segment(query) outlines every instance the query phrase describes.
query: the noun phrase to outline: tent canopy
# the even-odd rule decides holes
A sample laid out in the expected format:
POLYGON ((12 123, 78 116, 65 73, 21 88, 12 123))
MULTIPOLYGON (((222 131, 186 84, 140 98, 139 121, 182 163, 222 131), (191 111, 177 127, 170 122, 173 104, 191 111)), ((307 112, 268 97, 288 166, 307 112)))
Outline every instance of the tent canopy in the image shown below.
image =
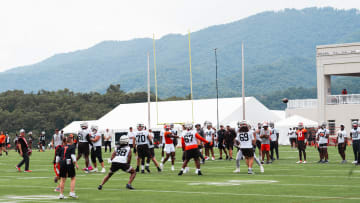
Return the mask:
MULTIPOLYGON (((61 130, 63 130, 65 134, 74 133, 78 133, 78 132, 80 129, 80 124, 86 121, 74 121, 68 125, 64 128, 61 130)), ((95 125, 97 121, 98 120, 92 120, 88 121, 85 122, 88 122, 89 127, 91 127, 91 125, 95 125)))

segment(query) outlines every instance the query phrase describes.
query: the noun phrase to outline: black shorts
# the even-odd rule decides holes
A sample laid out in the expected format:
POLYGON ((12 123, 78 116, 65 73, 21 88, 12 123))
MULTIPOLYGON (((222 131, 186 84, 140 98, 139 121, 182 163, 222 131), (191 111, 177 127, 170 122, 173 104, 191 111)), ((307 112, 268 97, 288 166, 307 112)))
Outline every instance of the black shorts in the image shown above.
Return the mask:
POLYGON ((198 159, 200 155, 200 152, 198 148, 193 148, 195 149, 186 150, 185 153, 185 159, 189 161, 190 159, 195 158, 193 159, 198 159))
POLYGON ((213 145, 210 145, 210 143, 206 143, 205 145, 205 149, 209 149, 213 148, 213 145))
POLYGON ((45 146, 45 141, 41 141, 40 144, 43 146, 45 146))
POLYGON ((79 142, 78 145, 78 153, 80 156, 83 155, 88 156, 89 154, 89 143, 87 142, 79 142))
POLYGON ((254 156, 254 152, 253 148, 242 148, 241 150, 243 155, 247 157, 253 157, 254 156))
POLYGON ((289 138, 290 142, 290 144, 295 143, 293 142, 297 143, 297 138, 289 138))
POLYGON ((155 156, 154 148, 149 148, 150 158, 156 157, 155 156))
POLYGON ((149 149, 147 144, 142 144, 144 145, 139 145, 137 146, 138 156, 140 158, 150 157, 150 154, 149 149))
POLYGON ((342 143, 339 143, 338 146, 338 150, 339 154, 340 152, 344 152, 346 149, 346 144, 342 143))
POLYGON ((131 172, 129 171, 133 168, 129 165, 131 164, 124 163, 120 163, 112 162, 110 170, 110 172, 114 173, 120 169, 125 172, 131 172))
POLYGON ((327 143, 323 143, 325 144, 319 144, 319 148, 322 149, 326 149, 327 147, 327 143))
POLYGON ((66 164, 66 161, 61 161, 60 164, 60 170, 59 177, 63 178, 67 178, 67 177, 71 178, 76 176, 75 168, 73 163, 72 163, 69 165, 66 164))
POLYGON ((96 158, 98 158, 100 164, 101 163, 103 162, 102 155, 101 146, 97 146, 96 148, 93 147, 91 151, 91 159, 93 163, 96 163, 96 158))
POLYGON ((4 143, 0 143, 0 147, 4 147, 6 145, 4 143))
POLYGON ((298 140, 297 142, 298 144, 298 149, 301 150, 305 150, 306 148, 305 142, 303 141, 298 140))
POLYGON ((230 143, 226 143, 226 147, 229 151, 230 149, 233 150, 234 143, 232 142, 230 143))
POLYGON ((223 144, 223 139, 219 139, 218 142, 218 149, 225 149, 224 145, 223 144))
POLYGON ((133 144, 129 144, 130 148, 133 148, 135 146, 133 144))
POLYGON ((261 149, 261 141, 260 140, 256 140, 256 146, 260 151, 261 149))

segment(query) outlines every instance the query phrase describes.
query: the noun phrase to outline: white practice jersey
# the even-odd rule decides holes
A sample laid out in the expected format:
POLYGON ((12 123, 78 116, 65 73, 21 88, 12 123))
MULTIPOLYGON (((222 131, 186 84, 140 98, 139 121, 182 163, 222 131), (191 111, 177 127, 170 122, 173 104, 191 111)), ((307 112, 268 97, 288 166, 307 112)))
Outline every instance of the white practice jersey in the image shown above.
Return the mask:
POLYGON ((133 144, 134 132, 128 132, 129 142, 129 144, 133 144))
POLYGON ((148 143, 148 147, 150 148, 154 148, 154 140, 153 142, 154 134, 152 133, 150 133, 151 137, 152 137, 148 143))
POLYGON ((352 140, 360 140, 360 128, 359 127, 356 129, 352 129, 351 132, 352 136, 352 140))
POLYGON ((196 136, 197 131, 195 130, 186 130, 184 131, 183 131, 181 136, 183 137, 185 144, 185 146, 196 145, 198 144, 196 136))
POLYGON ((210 142, 212 142, 212 137, 215 133, 215 132, 212 128, 210 129, 205 128, 204 131, 205 139, 210 142))
POLYGON ((55 147, 61 145, 62 145, 62 140, 63 136, 62 138, 61 134, 54 134, 53 137, 54 145, 55 147))
POLYGON ((271 132, 271 137, 270 135, 271 141, 277 141, 277 136, 278 130, 275 128, 270 128, 271 132))
POLYGON ((112 162, 117 163, 127 163, 129 154, 131 150, 132 149, 128 146, 124 146, 126 147, 120 147, 116 148, 116 154, 113 160, 112 161, 112 162))
POLYGON ((320 128, 317 133, 317 134, 319 137, 319 144, 327 144, 328 142, 328 138, 325 137, 328 136, 330 133, 328 129, 322 129, 320 128))
POLYGON ((289 138, 297 138, 296 131, 294 130, 289 130, 288 133, 289 138))
POLYGON ((134 134, 137 146, 138 145, 144 145, 149 143, 148 137, 149 133, 147 131, 143 130, 141 131, 136 131, 134 134))
POLYGON ((236 138, 240 143, 240 148, 253 148, 252 141, 255 139, 253 135, 255 131, 251 130, 247 132, 238 132, 237 134, 237 138, 236 138))
POLYGON ((98 131, 97 133, 92 133, 91 138, 94 139, 97 137, 95 136, 100 136, 100 139, 92 144, 94 145, 92 146, 96 147, 100 146, 101 148, 102 144, 101 135, 98 131))
POLYGON ((164 133, 165 132, 163 128, 160 132, 160 137, 162 137, 162 144, 165 144, 165 140, 164 133))
POLYGON ((89 129, 83 129, 79 131, 78 134, 78 141, 81 142, 88 142, 88 140, 86 138, 87 135, 90 135, 90 137, 92 133, 91 132, 89 129))
POLYGON ((344 130, 340 130, 337 132, 338 142, 339 143, 344 143, 345 139, 346 137, 347 139, 347 134, 345 130, 344 128, 344 130))
MULTIPOLYGON (((266 130, 266 132, 264 128, 262 128, 260 132, 260 135, 268 135, 270 136, 271 134, 271 133, 270 129, 266 130)), ((267 138, 261 138, 261 144, 270 144, 270 137, 267 138)))
POLYGON ((111 143, 112 139, 112 135, 111 132, 105 132, 104 135, 104 140, 106 141, 110 141, 111 143))

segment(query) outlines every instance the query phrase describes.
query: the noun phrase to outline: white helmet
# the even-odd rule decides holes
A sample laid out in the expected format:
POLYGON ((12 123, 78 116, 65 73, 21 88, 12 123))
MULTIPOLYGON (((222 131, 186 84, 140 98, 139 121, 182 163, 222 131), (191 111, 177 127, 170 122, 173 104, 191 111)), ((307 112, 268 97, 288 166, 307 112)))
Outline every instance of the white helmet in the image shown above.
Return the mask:
POLYGON ((143 123, 139 123, 136 125, 138 129, 139 128, 141 127, 142 129, 144 126, 144 124, 143 123))
POLYGON ((170 128, 174 128, 174 124, 172 123, 170 123, 170 128))
POLYGON ((29 134, 27 135, 32 135, 32 131, 31 131, 27 133, 29 134))
POLYGON ((272 127, 274 127, 274 122, 272 121, 270 121, 270 125, 269 123, 270 127, 274 128, 272 127))
POLYGON ((264 127, 268 127, 268 125, 269 127, 268 122, 263 122, 262 126, 264 127))
POLYGON ((88 128, 88 123, 86 122, 82 122, 80 125, 81 128, 88 128))
POLYGON ((353 121, 352 124, 353 127, 357 127, 358 125, 358 121, 353 121))
POLYGON ((98 131, 98 126, 97 125, 92 125, 91 128, 92 131, 95 131, 93 130, 98 131))
POLYGON ((44 135, 45 135, 45 131, 42 131, 41 134, 44 135))
POLYGON ((243 121, 238 121, 238 123, 237 123, 239 128, 246 127, 249 129, 250 129, 249 124, 246 120, 241 120, 243 121))
POLYGON ((26 130, 22 129, 21 128, 20 133, 25 133, 25 131, 26 130))
POLYGON ((127 145, 129 142, 129 137, 125 135, 123 136, 121 136, 119 141, 120 145, 127 145))
POLYGON ((193 128, 193 126, 192 122, 186 122, 184 126, 185 126, 185 128, 189 130, 193 128))
POLYGON ((327 124, 326 122, 322 122, 321 128, 322 127, 326 128, 327 124))

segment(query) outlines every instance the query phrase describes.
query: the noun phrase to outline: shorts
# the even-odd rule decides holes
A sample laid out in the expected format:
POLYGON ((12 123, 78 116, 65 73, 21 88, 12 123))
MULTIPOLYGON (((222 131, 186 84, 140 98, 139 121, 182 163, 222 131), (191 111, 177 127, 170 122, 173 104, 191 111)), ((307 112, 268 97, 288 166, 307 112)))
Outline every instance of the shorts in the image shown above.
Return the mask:
POLYGON ((327 147, 327 143, 322 143, 324 144, 319 144, 319 148, 322 149, 326 149, 327 147))
POLYGON ((229 151, 230 149, 233 150, 233 147, 234 143, 232 142, 228 143, 226 143, 226 147, 229 151))
POLYGON ((270 144, 261 144, 261 151, 270 151, 270 144))
POLYGON ((97 146, 96 148, 93 147, 91 151, 91 161, 94 163, 96 163, 96 158, 98 158, 100 164, 101 163, 103 162, 102 155, 101 146, 97 146))
POLYGON ((131 172, 129 171, 133 168, 129 165, 131 164, 123 163, 112 162, 110 170, 111 173, 114 173, 120 169, 125 172, 131 172))
POLYGON ((218 142, 218 149, 225 149, 224 145, 223 144, 223 139, 219 139, 218 142))
POLYGON ((150 157, 149 149, 147 144, 142 144, 144 145, 139 145, 137 146, 138 156, 140 158, 150 157))
POLYGON ((60 170, 59 177, 63 178, 67 178, 67 177, 71 178, 76 176, 76 174, 75 169, 73 164, 67 165, 65 161, 61 161, 60 164, 60 170))
POLYGON ((45 146, 45 141, 41 141, 40 144, 43 146, 45 146))
POLYGON ((168 154, 173 153, 171 152, 175 152, 175 149, 174 144, 165 144, 165 146, 164 151, 168 154))
POLYGON ((193 148, 195 149, 186 150, 185 153, 185 160, 189 161, 189 160, 193 158, 194 159, 198 159, 200 155, 200 152, 198 148, 193 148))
POLYGON ((261 149, 261 141, 260 140, 256 140, 256 147, 259 149, 261 149))
POLYGON ((156 157, 155 156, 154 148, 149 148, 150 158, 156 157))
POLYGON ((290 144, 295 143, 293 142, 297 143, 297 138, 289 138, 290 142, 290 144))
POLYGON ((87 142, 79 142, 78 145, 78 154, 79 156, 83 155, 88 156, 89 154, 89 143, 87 142))
POLYGON ((0 143, 0 147, 4 147, 6 145, 4 143, 0 143))
POLYGON ((338 150, 339 154, 340 152, 344 152, 346 149, 346 144, 342 143, 339 143, 338 146, 338 150))
POLYGON ((213 147, 213 145, 210 145, 210 142, 205 144, 205 149, 212 149, 213 147))
POLYGON ((306 148, 306 146, 304 140, 297 140, 298 148, 298 150, 300 150, 304 151, 306 148))
POLYGON ((242 154, 246 157, 254 157, 254 152, 253 148, 241 148, 242 154))

